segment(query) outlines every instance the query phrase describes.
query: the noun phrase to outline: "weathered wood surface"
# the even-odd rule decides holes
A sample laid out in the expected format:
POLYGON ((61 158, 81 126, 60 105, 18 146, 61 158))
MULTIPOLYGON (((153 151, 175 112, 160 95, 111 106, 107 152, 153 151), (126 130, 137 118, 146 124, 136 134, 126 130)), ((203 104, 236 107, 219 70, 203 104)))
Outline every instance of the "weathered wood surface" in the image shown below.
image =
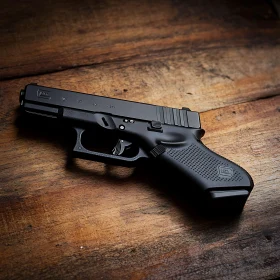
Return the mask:
POLYGON ((93 4, 85 1, 82 7, 73 1, 62 10, 63 2, 58 2, 51 7, 47 2, 41 26, 37 21, 36 4, 24 2, 13 8, 7 4, 2 6, 0 30, 14 31, 1 37, 1 78, 10 80, 0 81, 0 279, 159 279, 174 278, 197 279, 219 278, 224 279, 268 279, 280 277, 280 153, 280 79, 280 55, 279 42, 280 26, 264 1, 228 1, 217 6, 217 1, 191 3, 162 1, 141 4, 110 2, 93 4), (18 117, 18 91, 29 82, 108 96, 177 107, 187 106, 202 112, 201 119, 206 132, 204 142, 208 147, 246 168, 255 180, 255 187, 241 216, 236 218, 212 218, 201 216, 182 199, 169 192, 167 184, 147 168, 108 167, 101 163, 78 160, 71 166, 66 165, 65 135, 56 129, 28 125, 18 117), (76 68, 43 75, 36 74, 60 70, 64 68, 76 68), (46 38, 47 42, 43 45, 41 38, 46 38), (83 64, 94 65, 78 67, 83 64))
MULTIPOLYGON (((166 1, 162 0, 152 1, 92 1, 82 0, 78 2, 74 0, 70 1, 60 0, 55 2, 48 0, 42 2, 30 1, 19 1, 11 6, 10 0, 5 0, 1 2, 0 19, 0 79, 19 76, 57 71, 82 65, 96 65, 106 63, 117 63, 121 61, 145 60, 156 59, 159 55, 167 56, 171 53, 186 53, 190 54, 209 49, 228 49, 245 47, 250 49, 256 45, 262 46, 279 44, 280 37, 279 24, 270 6, 264 0, 236 1, 205 1, 166 1)), ((226 76, 223 72, 218 74, 226 76)))

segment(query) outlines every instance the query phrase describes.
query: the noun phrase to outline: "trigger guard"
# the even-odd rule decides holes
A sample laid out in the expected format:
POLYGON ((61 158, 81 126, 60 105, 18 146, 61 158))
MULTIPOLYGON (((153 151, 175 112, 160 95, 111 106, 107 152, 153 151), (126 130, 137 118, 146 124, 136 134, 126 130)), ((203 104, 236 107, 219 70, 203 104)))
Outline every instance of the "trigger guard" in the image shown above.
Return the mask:
POLYGON ((120 156, 104 153, 99 152, 91 151, 87 149, 82 145, 82 140, 81 142, 82 135, 85 130, 83 129, 74 127, 75 130, 77 134, 76 142, 72 152, 72 157, 77 158, 79 158, 101 162, 115 165, 128 166, 136 166, 142 161, 149 158, 148 154, 143 150, 140 147, 138 153, 133 157, 126 157, 120 156))

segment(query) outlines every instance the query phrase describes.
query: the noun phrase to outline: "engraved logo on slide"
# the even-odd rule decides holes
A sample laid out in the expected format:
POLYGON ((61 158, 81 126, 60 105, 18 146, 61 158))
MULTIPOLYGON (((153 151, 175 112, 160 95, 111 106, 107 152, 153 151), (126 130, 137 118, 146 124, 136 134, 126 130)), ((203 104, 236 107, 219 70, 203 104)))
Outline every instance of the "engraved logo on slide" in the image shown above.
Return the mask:
POLYGON ((38 88, 37 93, 38 98, 49 99, 51 99, 51 96, 50 96, 48 91, 40 89, 39 90, 38 88))
POLYGON ((230 167, 222 165, 220 165, 217 167, 218 175, 219 177, 224 179, 228 179, 232 178, 233 174, 234 174, 234 170, 230 167))

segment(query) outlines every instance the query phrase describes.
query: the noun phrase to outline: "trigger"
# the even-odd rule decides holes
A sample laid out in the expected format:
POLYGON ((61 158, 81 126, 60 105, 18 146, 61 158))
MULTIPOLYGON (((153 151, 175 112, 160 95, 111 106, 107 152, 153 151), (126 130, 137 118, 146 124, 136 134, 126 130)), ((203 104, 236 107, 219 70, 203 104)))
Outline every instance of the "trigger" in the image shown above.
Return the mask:
POLYGON ((115 147, 113 148, 112 153, 114 155, 122 155, 126 148, 128 148, 133 144, 130 142, 125 140, 119 139, 115 147))

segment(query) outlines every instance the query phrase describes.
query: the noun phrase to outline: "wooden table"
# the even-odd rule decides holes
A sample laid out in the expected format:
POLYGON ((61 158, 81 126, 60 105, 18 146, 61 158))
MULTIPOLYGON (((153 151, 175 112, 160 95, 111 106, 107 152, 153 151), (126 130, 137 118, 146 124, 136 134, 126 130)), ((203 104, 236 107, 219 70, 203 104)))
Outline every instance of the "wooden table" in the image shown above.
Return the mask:
POLYGON ((280 277, 280 56, 280 22, 267 2, 261 0, 255 1, 205 1, 112 1, 47 1, 2 1, 0 12, 0 133, 0 279, 194 279, 269 279, 280 277), (206 217, 189 208, 184 198, 177 200, 170 195, 162 179, 144 168, 108 167, 101 163, 78 160, 69 169, 66 165, 65 137, 56 129, 42 127, 37 130, 22 122, 18 110, 20 89, 32 81, 42 85, 171 107, 188 107, 201 113, 202 126, 207 131, 203 142, 211 149, 244 167, 253 177, 255 185, 242 214, 236 218, 226 217, 206 217))

